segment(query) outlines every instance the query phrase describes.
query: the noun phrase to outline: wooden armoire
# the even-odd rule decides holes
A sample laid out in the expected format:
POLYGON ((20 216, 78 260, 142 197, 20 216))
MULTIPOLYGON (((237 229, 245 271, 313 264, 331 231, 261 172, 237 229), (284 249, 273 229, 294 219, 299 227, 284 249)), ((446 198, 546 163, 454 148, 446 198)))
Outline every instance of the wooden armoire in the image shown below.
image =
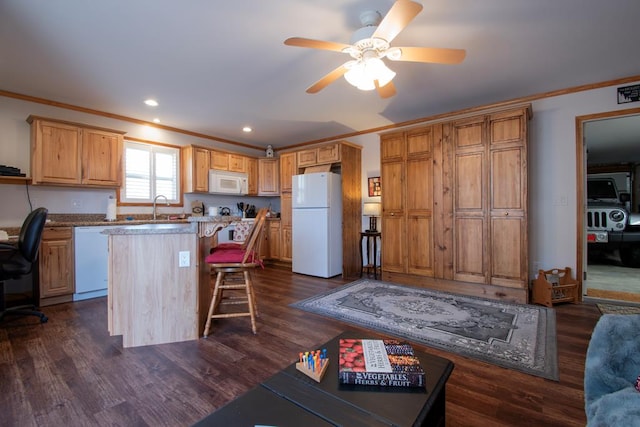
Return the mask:
POLYGON ((450 121, 427 124, 381 135, 382 231, 382 280, 421 286, 449 292, 526 303, 528 298, 527 185, 527 128, 530 112, 529 105, 504 111, 487 113, 450 121))

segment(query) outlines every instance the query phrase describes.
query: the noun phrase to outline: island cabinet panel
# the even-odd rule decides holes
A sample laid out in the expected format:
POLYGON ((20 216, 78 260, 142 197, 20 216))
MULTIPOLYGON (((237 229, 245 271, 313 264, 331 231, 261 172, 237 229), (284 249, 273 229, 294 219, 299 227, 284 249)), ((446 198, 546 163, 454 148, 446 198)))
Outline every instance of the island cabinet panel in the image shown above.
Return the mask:
POLYGON ((200 261, 196 234, 174 234, 109 234, 109 254, 108 325, 111 335, 123 335, 123 347, 129 347, 160 344, 197 339, 199 335, 199 307, 205 306, 199 304, 198 285, 198 268, 200 261), (190 261, 188 266, 180 267, 178 261, 180 252, 190 252, 190 261))
POLYGON ((448 291, 520 302, 528 302, 527 181, 527 129, 529 106, 489 113, 381 135, 380 147, 381 153, 383 260, 382 265, 383 279, 396 281, 448 291))

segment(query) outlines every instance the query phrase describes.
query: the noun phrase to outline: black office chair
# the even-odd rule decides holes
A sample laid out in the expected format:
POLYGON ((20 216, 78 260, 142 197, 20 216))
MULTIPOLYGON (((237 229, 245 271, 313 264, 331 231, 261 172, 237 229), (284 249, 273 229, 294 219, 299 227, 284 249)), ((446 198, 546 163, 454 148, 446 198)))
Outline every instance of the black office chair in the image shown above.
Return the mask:
MULTIPOLYGON (((32 315, 40 318, 41 323, 45 323, 48 319, 44 313, 37 311, 35 305, 18 306, 7 308, 5 306, 4 287, 4 280, 18 279, 31 273, 34 265, 38 260, 38 252, 48 212, 46 208, 37 208, 30 213, 25 220, 21 228, 17 245, 4 243, 0 243, 0 321, 7 315, 32 315)), ((33 293, 35 298, 36 292, 33 293)))

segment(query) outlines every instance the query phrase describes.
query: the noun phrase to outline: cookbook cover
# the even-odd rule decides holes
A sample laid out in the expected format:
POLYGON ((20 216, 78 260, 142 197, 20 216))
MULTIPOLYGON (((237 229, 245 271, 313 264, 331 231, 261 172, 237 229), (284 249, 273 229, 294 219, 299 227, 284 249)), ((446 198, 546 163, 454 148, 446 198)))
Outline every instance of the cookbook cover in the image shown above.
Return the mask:
POLYGON ((398 387, 425 387, 425 373, 410 344, 401 341, 390 339, 380 340, 358 339, 341 339, 339 346, 339 379, 341 384, 367 385, 398 387))

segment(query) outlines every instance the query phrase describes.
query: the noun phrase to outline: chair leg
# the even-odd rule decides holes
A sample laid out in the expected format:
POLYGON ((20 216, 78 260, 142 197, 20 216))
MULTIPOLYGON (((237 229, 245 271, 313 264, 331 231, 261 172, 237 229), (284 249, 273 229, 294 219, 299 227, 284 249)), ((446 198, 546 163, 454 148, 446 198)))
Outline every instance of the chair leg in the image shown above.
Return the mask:
POLYGON ((253 334, 257 334, 257 330, 255 318, 256 312, 255 314, 255 309, 254 305, 255 301, 253 294, 252 283, 250 273, 248 270, 244 270, 244 278, 246 286, 247 302, 249 310, 253 334))
POLYGON ((256 301, 255 294, 253 286, 253 277, 252 273, 252 269, 249 273, 251 279, 249 288, 251 297, 251 301, 253 306, 254 312, 256 317, 259 317, 259 313, 258 308, 256 301))
POLYGON ((221 286, 225 272, 219 271, 216 276, 216 280, 214 288, 211 302, 205 326, 204 335, 205 339, 208 336, 211 324, 213 314, 217 310, 221 297, 221 286))

